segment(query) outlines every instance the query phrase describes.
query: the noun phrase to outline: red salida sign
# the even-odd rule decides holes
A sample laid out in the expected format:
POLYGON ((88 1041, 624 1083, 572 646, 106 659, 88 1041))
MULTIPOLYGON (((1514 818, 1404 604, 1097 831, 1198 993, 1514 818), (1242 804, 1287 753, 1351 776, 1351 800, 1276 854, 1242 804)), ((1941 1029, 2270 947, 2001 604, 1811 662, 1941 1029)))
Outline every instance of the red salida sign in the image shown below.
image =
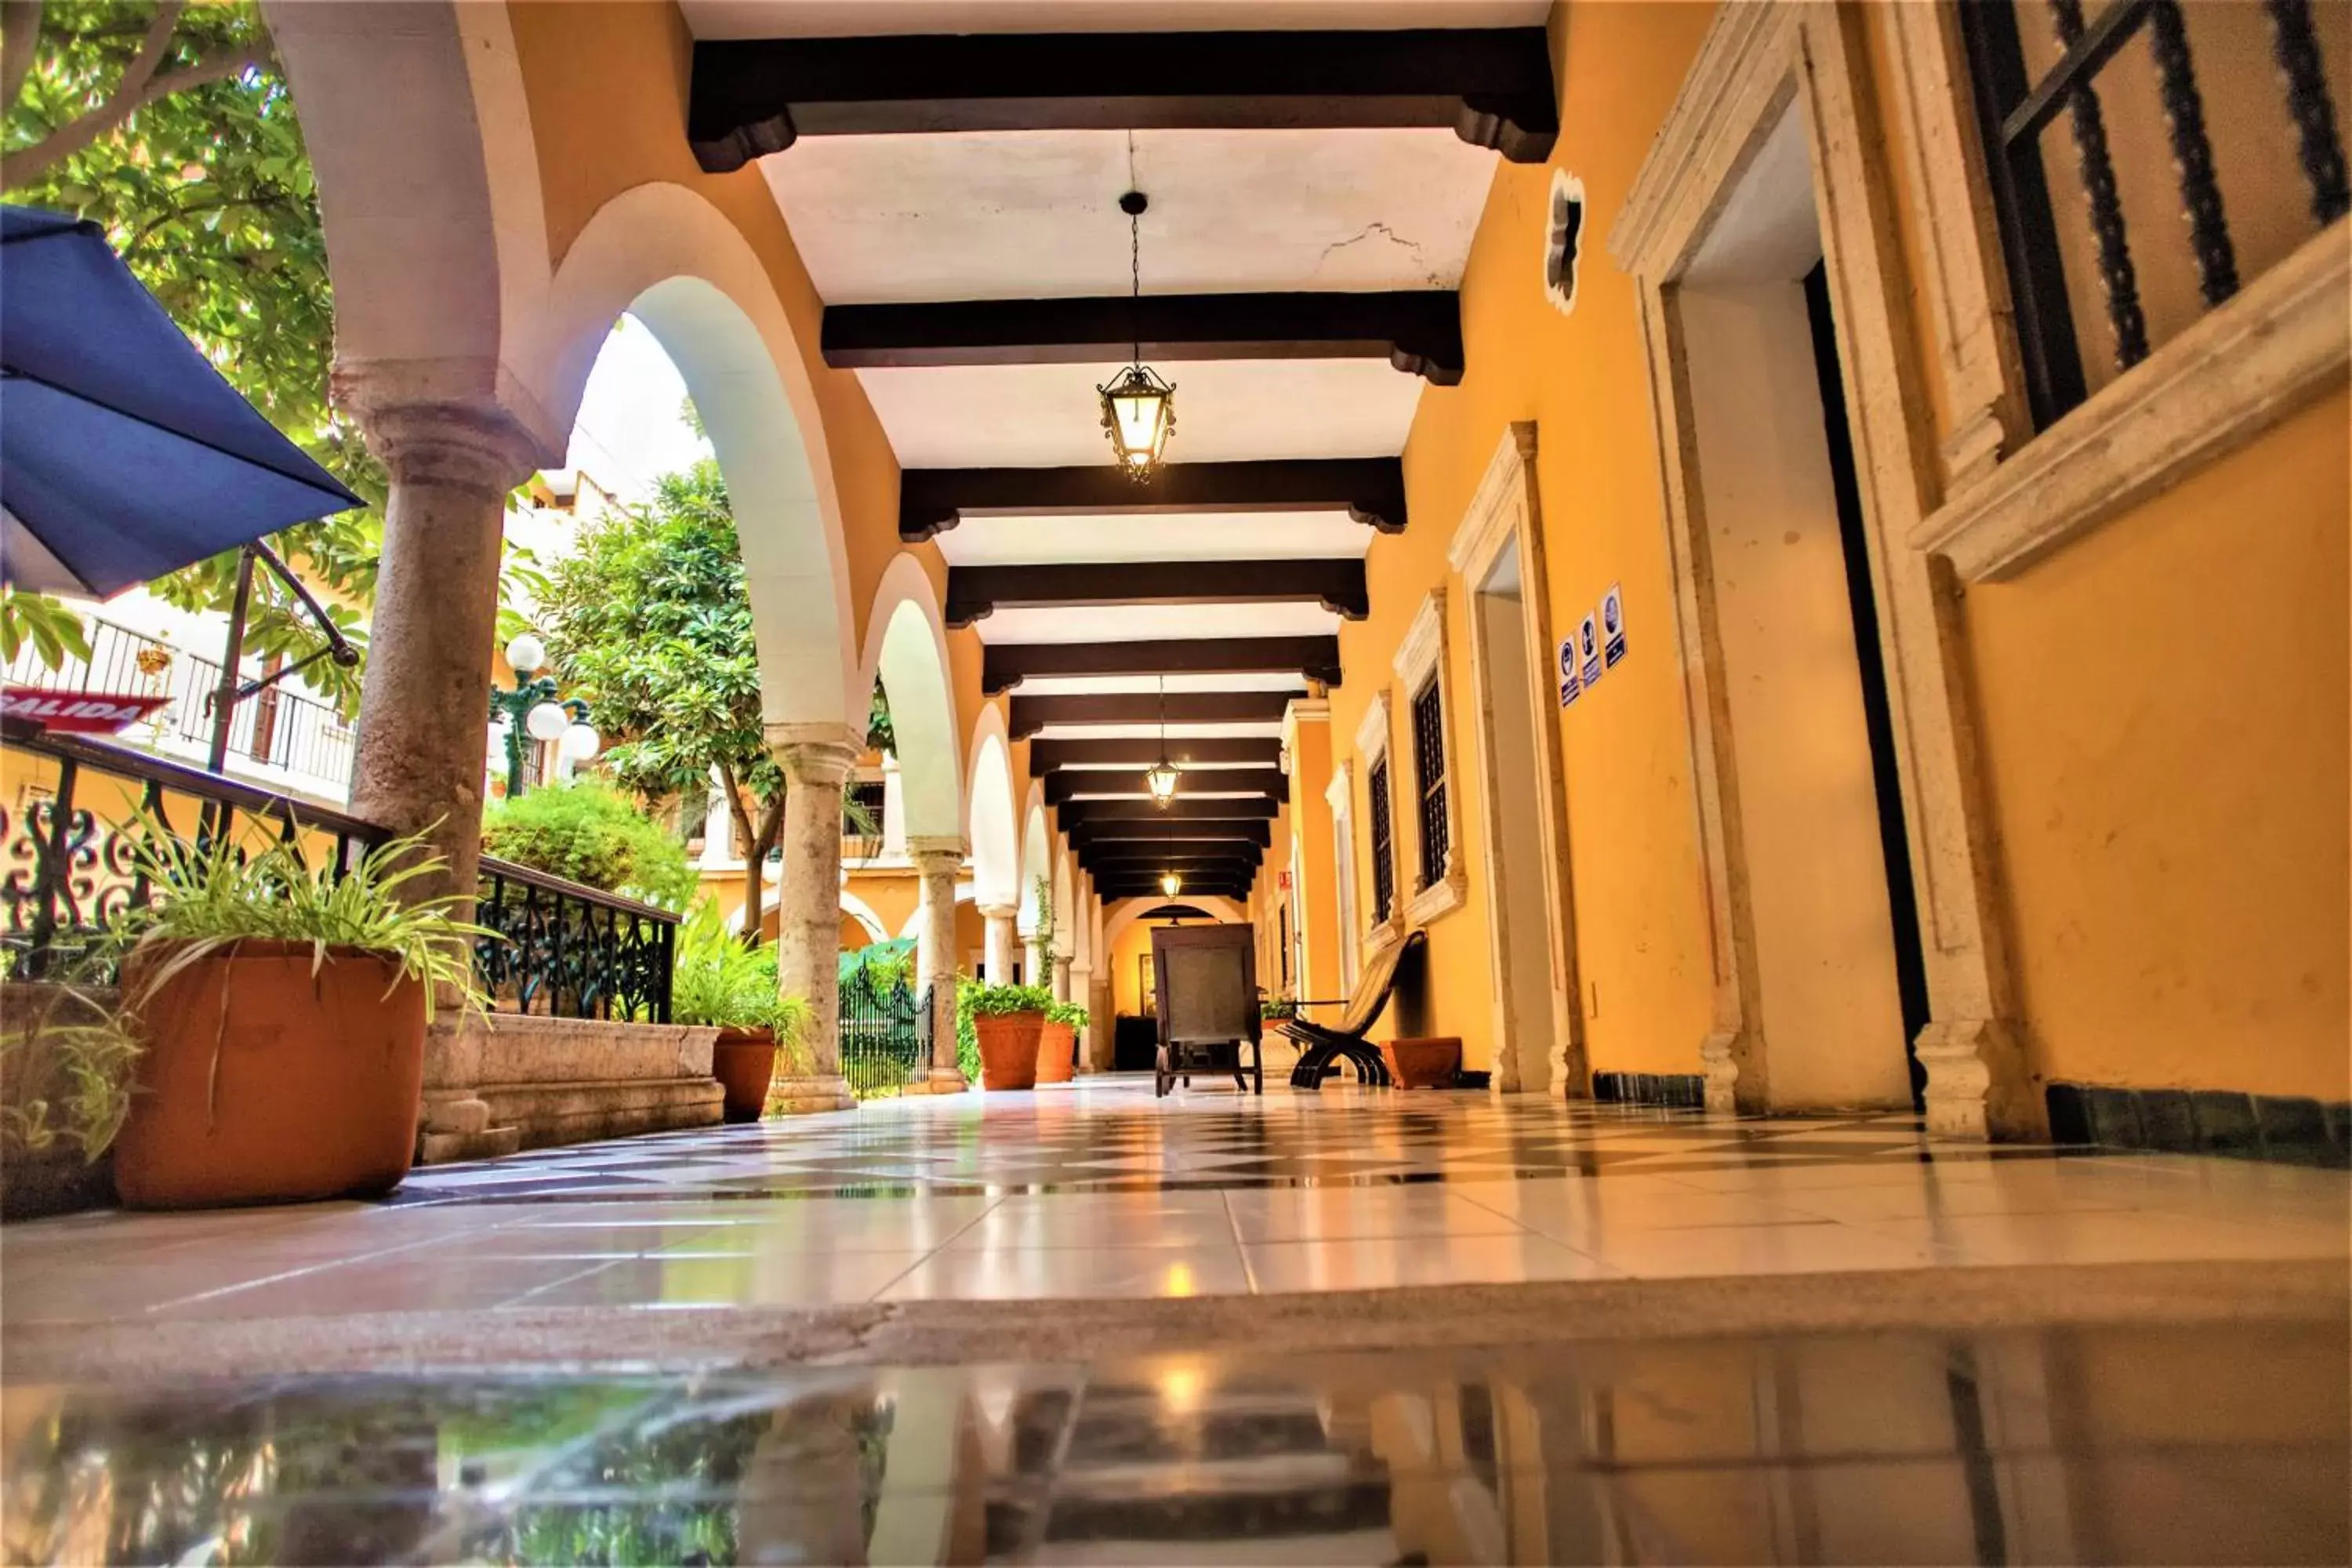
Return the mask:
POLYGON ((168 696, 139 695, 68 690, 41 690, 10 686, 0 689, 0 717, 57 732, 113 734, 155 713, 170 700, 168 696))

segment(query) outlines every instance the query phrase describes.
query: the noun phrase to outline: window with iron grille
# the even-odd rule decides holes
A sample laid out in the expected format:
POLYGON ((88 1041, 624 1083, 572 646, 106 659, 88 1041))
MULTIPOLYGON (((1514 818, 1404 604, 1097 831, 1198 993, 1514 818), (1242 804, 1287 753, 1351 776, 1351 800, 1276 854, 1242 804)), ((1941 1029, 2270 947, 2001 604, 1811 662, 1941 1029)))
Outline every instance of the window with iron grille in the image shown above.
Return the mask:
POLYGON ((1373 763, 1368 772, 1369 821, 1371 842, 1375 924, 1387 921, 1393 911, 1395 886, 1388 758, 1384 754, 1373 763))
POLYGON ((1447 813, 1445 763, 1442 700, 1437 678, 1433 673, 1412 700, 1411 721, 1413 740, 1419 831, 1419 888, 1425 889, 1444 879, 1450 842, 1447 813))
POLYGON ((2352 191, 2309 0, 2185 7, 2177 0, 1965 0, 1958 6, 2010 282, 2027 394, 2036 428, 2047 427, 2203 312, 2222 305, 2312 230, 2326 227, 2352 209, 2352 191), (2231 97, 2220 137, 2209 135, 2191 45, 2221 60, 2272 58, 2264 101, 2231 97), (2269 177, 2273 146, 2291 137, 2299 155, 2304 188, 2269 177), (2078 320, 2078 306, 2104 306, 2104 329, 2078 320), (2170 156, 2148 155, 2159 121, 2170 156), (2244 220, 2233 237, 2224 195, 2244 220), (2244 30, 2267 31, 2267 38, 2231 37, 2244 30), (2063 117, 2070 147, 2053 129, 2063 117))
POLYGON ((872 824, 878 825, 884 815, 886 785, 882 780, 853 780, 845 790, 844 836, 854 837, 868 836, 850 816, 850 804, 861 808, 872 824))

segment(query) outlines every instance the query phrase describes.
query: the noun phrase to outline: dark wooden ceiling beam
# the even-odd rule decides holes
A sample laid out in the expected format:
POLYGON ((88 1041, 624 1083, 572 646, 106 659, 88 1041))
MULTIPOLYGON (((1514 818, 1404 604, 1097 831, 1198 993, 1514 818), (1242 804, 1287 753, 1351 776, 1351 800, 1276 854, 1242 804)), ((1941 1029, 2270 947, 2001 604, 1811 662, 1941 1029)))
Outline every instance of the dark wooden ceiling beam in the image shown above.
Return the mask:
POLYGON ((1115 643, 992 644, 984 648, 982 687, 986 696, 1001 695, 1029 677, 1079 677, 1175 674, 1228 674, 1296 671, 1306 679, 1335 686, 1342 682, 1337 637, 1281 637, 1154 640, 1115 643))
POLYGON ((1231 799, 1177 800, 1163 807, 1145 800, 1081 800, 1066 802, 1056 808, 1062 826, 1119 821, 1175 823, 1215 821, 1239 824, 1273 818, 1279 811, 1278 804, 1263 796, 1231 799))
MULTIPOLYGON (((1287 801, 1288 777, 1276 769, 1203 769, 1188 772, 1180 769, 1177 800, 1199 800, 1210 795, 1241 795, 1287 801)), ((1051 806, 1069 803, 1078 796, 1150 799, 1149 792, 1140 772, 1087 769, 1047 773, 1044 779, 1045 803, 1051 806)))
POLYGON ((1252 871, 1262 863, 1262 853, 1254 847, 1214 847, 1162 845, 1156 847, 1135 842, 1115 842, 1086 847, 1078 852, 1082 866, 1092 874, 1117 876, 1148 868, 1215 868, 1252 871))
MULTIPOLYGON (((1162 755, 1162 742, 1153 737, 1040 740, 1034 742, 1029 758, 1032 773, 1049 773, 1056 769, 1108 766, 1149 767, 1162 755)), ((1166 753, 1181 766, 1190 763, 1241 763, 1276 766, 1280 759, 1280 741, 1271 737, 1171 737, 1165 743, 1166 753)))
POLYGON ((1112 463, 1054 468, 909 468, 901 472, 900 528, 902 542, 919 542, 972 515, 1139 514, 1346 510, 1355 521, 1390 533, 1405 527, 1406 510, 1401 460, 1393 457, 1164 464, 1148 480, 1137 481, 1112 463))
POLYGON ((1125 362, 1136 353, 1151 362, 1384 358, 1395 368, 1441 385, 1458 385, 1465 367, 1458 295, 1450 289, 1387 292, 1316 292, 1007 300, 833 306, 824 311, 821 332, 823 357, 835 368, 884 368, 1125 362))
MULTIPOLYGON (((1288 704, 1305 693, 1301 692, 1171 692, 1163 699, 1154 693, 1085 693, 1026 696, 1015 692, 1011 700, 1009 726, 1012 740, 1029 738, 1046 725, 1151 724, 1163 717, 1168 723, 1257 723, 1280 721, 1288 704)), ((1207 743, 1171 739, 1171 745, 1207 743)))
POLYGON ((1558 110, 1545 29, 1518 28, 866 37, 708 40, 694 45, 686 131, 702 169, 720 174, 789 147, 801 137, 1059 129, 1117 130, 1444 127, 1517 163, 1545 163, 1558 135, 1558 110))
POLYGON ((1182 820, 1148 821, 1138 819, 1063 824, 1063 828, 1075 849, 1116 843, 1171 846, 1221 845, 1265 849, 1270 847, 1271 825, 1268 821, 1240 821, 1189 822, 1182 820))
POLYGON ((964 627, 1003 607, 1053 607, 1098 605, 1315 603, 1349 620, 1364 620, 1370 612, 1363 560, 1338 558, 1216 562, 1191 561, 1132 563, 1054 563, 951 567, 944 618, 950 627, 964 627))

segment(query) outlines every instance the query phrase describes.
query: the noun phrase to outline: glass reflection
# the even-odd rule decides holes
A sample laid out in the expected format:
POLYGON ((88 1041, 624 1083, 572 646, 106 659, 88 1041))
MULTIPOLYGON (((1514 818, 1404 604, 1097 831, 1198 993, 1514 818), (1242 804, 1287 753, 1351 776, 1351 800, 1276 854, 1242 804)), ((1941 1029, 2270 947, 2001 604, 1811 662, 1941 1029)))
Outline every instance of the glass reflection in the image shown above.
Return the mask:
POLYGON ((1081 1366, 942 1368, 653 1378, 314 1379, 171 1393, 23 1386, 0 1398, 7 1468, 0 1552, 9 1563, 808 1563, 1182 1561, 1426 1563, 2344 1561, 2347 1553, 2347 1334, 2341 1323, 1686 1340, 1497 1351, 1188 1355, 1081 1366))

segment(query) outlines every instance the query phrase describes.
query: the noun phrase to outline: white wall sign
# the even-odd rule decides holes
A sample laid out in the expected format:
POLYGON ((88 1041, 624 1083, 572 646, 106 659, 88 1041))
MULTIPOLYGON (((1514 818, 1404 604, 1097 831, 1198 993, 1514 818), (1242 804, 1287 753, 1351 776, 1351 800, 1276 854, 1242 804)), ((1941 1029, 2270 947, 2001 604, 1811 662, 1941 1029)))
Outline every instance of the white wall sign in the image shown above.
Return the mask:
POLYGON ((1571 637, 1561 640, 1559 647, 1559 697, 1560 707, 1566 708, 1574 702, 1580 694, 1582 687, 1576 640, 1571 637))
POLYGON ((1621 584, 1612 584, 1601 601, 1600 613, 1603 640, 1605 668, 1612 668, 1624 657, 1626 650, 1626 633, 1621 584))
POLYGON ((1595 616, 1588 614, 1582 620, 1578 630, 1578 648, 1581 660, 1581 681, 1588 689, 1601 679, 1604 668, 1595 616))

